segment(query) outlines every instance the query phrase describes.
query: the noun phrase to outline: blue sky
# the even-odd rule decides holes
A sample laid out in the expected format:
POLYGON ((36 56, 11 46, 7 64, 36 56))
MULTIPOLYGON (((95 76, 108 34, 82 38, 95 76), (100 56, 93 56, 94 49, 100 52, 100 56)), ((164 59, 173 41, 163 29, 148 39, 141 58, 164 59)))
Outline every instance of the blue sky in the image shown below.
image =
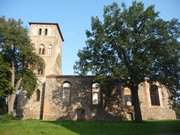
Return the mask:
MULTIPOLYGON (((77 54, 78 50, 83 48, 85 45, 86 36, 85 35, 85 30, 90 29, 91 21, 91 16, 97 16, 102 17, 104 4, 105 5, 111 4, 112 2, 116 2, 120 4, 123 2, 128 6, 132 3, 132 0, 0 0, 0 16, 4 16, 10 18, 20 19, 24 22, 23 26, 28 27, 28 22, 54 22, 59 23, 61 30, 65 40, 63 44, 62 66, 63 70, 63 74, 74 74, 73 68, 74 62, 78 59, 77 54)), ((176 18, 180 19, 180 0, 143 0, 146 7, 149 5, 155 5, 155 9, 160 12, 160 16, 166 20, 173 19, 171 18, 176 18)))

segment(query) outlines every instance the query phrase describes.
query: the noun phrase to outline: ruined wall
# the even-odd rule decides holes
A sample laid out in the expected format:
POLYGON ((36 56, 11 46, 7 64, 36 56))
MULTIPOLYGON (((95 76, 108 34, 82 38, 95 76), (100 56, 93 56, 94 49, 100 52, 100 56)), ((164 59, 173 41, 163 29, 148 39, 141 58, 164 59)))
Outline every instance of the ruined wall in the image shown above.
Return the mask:
POLYGON ((43 119, 46 120, 51 120, 68 119, 75 120, 79 119, 83 119, 90 120, 90 119, 103 120, 123 119, 122 116, 127 117, 124 115, 129 114, 129 111, 133 112, 132 111, 132 107, 122 107, 122 99, 117 95, 121 95, 121 91, 115 91, 112 95, 112 96, 107 103, 106 107, 104 109, 104 100, 102 90, 101 92, 99 104, 97 105, 92 104, 92 89, 93 77, 91 76, 84 76, 86 77, 78 76, 61 76, 57 77, 49 76, 51 77, 47 77, 46 84, 46 88, 44 104, 43 119), (64 82, 70 82, 71 84, 70 103, 65 105, 62 97, 62 93, 63 89, 62 86, 64 82))
POLYGON ((61 76, 60 78, 58 77, 47 78, 46 85, 45 98, 44 102, 44 106, 43 119, 45 120, 49 120, 68 119, 77 119, 76 109, 84 109, 85 116, 88 120, 87 116, 88 117, 87 113, 89 113, 89 108, 86 106, 91 104, 91 94, 90 90, 92 82, 92 78, 90 77, 75 77, 61 76), (62 97, 62 92, 63 88, 62 86, 64 81, 72 83, 71 84, 70 95, 70 100, 69 104, 64 104, 62 97))
POLYGON ((146 81, 139 85, 139 95, 141 111, 143 120, 167 120, 176 119, 175 111, 172 109, 172 105, 170 99, 169 100, 170 95, 168 91, 164 86, 158 83, 155 84, 158 86, 159 97, 160 101, 160 105, 151 105, 150 90, 150 84, 146 81))
MULTIPOLYGON (((127 95, 131 95, 130 91, 127 87, 123 88, 120 84, 116 85, 113 89, 110 97, 106 97, 101 89, 101 99, 100 104, 96 105, 92 105, 92 92, 93 76, 87 76, 84 77, 80 76, 56 76, 52 75, 47 77, 46 82, 45 90, 43 93, 43 88, 41 88, 41 97, 40 101, 36 101, 36 93, 33 94, 31 98, 26 101, 21 98, 20 103, 25 105, 21 110, 23 115, 22 115, 24 119, 38 119, 42 118, 44 120, 59 120, 63 119, 76 120, 81 119, 90 120, 94 119, 99 120, 122 120, 133 119, 133 115, 134 115, 132 103, 126 101, 124 97, 127 95), (68 103, 65 103, 63 97, 63 85, 66 81, 71 84, 70 91, 70 98, 68 103)), ((139 85, 139 95, 141 111, 143 120, 165 120, 176 119, 176 116, 169 99, 169 94, 167 89, 163 85, 157 84, 158 88, 160 101, 160 105, 151 105, 151 101, 149 89, 149 83, 145 81, 139 85)))
POLYGON ((19 117, 23 119, 40 119, 42 102, 43 86, 43 84, 39 85, 38 89, 33 92, 34 93, 30 96, 32 97, 27 97, 25 92, 24 94, 23 92, 22 92, 17 95, 17 105, 16 109, 17 117, 19 117), (38 91, 40 92, 39 95, 39 100, 37 100, 37 94, 37 90, 40 90, 38 91))

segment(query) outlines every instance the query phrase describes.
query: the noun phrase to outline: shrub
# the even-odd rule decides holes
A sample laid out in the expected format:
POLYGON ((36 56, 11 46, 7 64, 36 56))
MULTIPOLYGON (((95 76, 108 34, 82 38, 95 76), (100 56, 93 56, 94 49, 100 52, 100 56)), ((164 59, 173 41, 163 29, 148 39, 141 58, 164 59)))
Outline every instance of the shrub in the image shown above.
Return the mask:
POLYGON ((5 114, 0 116, 0 120, 6 122, 11 120, 15 120, 16 118, 11 114, 5 114))

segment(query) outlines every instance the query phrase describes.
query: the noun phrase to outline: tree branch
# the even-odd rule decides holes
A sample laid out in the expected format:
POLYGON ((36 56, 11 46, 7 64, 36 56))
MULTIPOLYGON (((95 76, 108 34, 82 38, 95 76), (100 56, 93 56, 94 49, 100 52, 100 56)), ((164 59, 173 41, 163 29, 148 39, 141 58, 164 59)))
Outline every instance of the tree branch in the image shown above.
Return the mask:
POLYGON ((22 80, 22 78, 20 78, 17 82, 15 88, 16 92, 18 90, 21 84, 22 80))

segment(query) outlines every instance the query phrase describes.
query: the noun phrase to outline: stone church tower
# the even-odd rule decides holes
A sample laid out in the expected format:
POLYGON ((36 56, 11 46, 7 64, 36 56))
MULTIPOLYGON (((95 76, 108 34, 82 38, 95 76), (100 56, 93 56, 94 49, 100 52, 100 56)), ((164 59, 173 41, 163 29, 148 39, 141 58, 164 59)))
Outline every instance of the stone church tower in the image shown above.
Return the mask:
POLYGON ((34 22, 30 22, 30 30, 29 35, 34 46, 36 53, 40 55, 44 60, 45 64, 45 69, 43 70, 38 70, 37 68, 37 74, 40 79, 44 81, 45 77, 48 75, 60 75, 62 74, 62 70, 61 66, 62 66, 61 62, 62 50, 62 43, 64 40, 58 24, 56 23, 48 23, 34 22))
POLYGON ((62 75, 62 70, 61 66, 62 66, 61 62, 62 50, 62 44, 64 40, 58 24, 54 23, 30 22, 29 25, 29 36, 37 54, 44 60, 45 66, 43 70, 39 69, 37 69, 36 73, 39 81, 38 82, 38 87, 34 92, 30 99, 26 100, 27 99, 21 100, 23 99, 23 95, 19 95, 20 102, 18 102, 18 106, 24 106, 18 110, 18 112, 23 112, 18 114, 21 117, 28 119, 30 118, 35 119, 41 119, 44 107, 44 100, 46 76, 49 75, 62 75))

